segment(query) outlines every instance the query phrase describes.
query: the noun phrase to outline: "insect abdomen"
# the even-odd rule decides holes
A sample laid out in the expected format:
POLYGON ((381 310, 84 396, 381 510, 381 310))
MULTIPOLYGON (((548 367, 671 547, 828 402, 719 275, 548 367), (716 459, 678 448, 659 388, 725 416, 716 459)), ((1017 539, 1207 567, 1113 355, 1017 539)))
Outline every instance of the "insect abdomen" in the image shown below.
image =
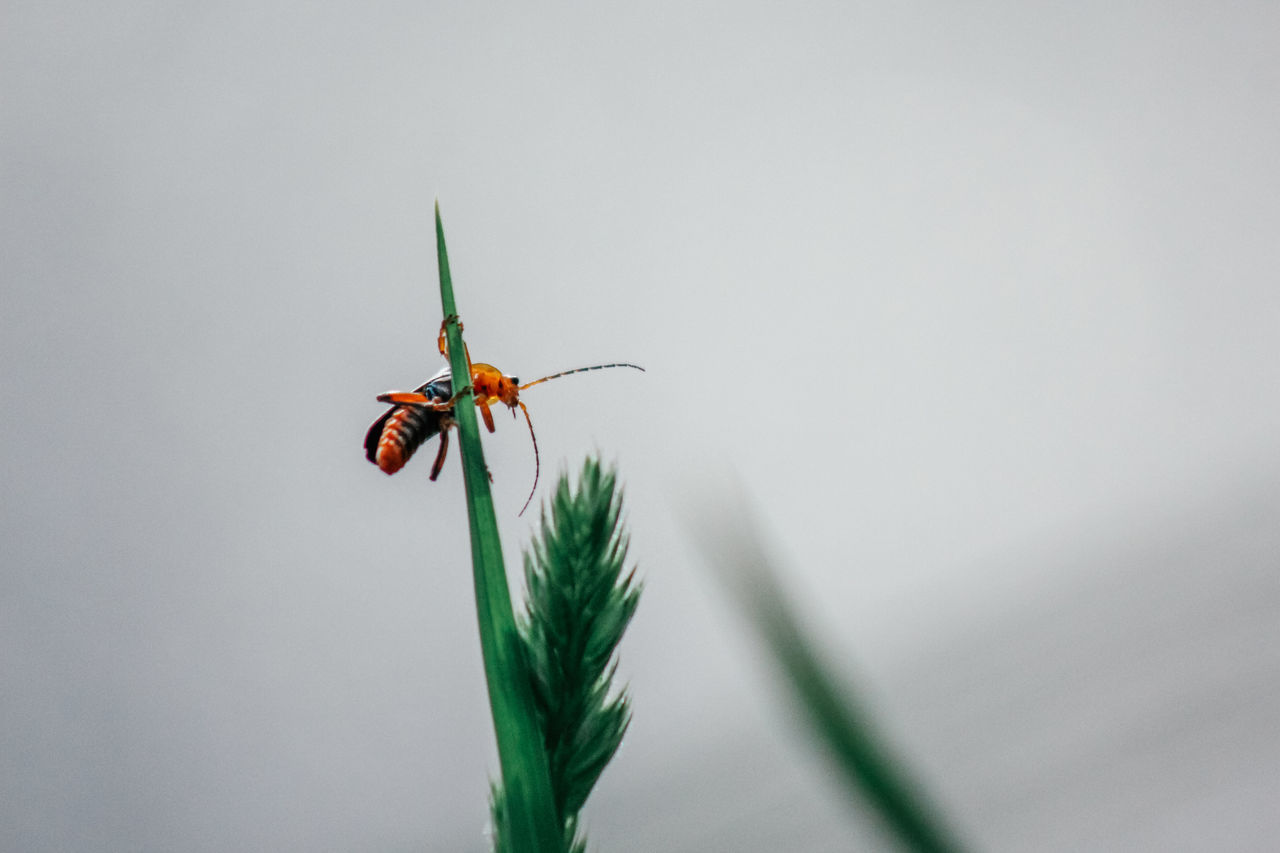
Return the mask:
MULTIPOLYGON (((424 442, 441 431, 447 413, 422 406, 398 405, 390 409, 370 427, 365 440, 366 457, 388 475, 394 474, 401 469, 424 442)), ((450 399, 451 385, 448 375, 435 377, 416 390, 433 400, 446 401, 450 399)))
POLYGON ((417 406, 395 406, 386 412, 368 431, 365 442, 366 457, 388 475, 394 474, 402 468, 425 441, 441 431, 441 412, 417 406))

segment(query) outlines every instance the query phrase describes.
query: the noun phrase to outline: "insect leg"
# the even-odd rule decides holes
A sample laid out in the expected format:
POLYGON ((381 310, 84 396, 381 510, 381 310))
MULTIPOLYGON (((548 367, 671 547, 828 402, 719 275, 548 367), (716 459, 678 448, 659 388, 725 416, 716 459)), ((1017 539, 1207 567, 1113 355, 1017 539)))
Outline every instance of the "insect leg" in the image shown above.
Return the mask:
POLYGON ((444 318, 441 324, 438 339, 438 344, 439 352, 444 356, 446 360, 449 358, 446 331, 448 324, 452 321, 457 321, 459 332, 463 330, 463 324, 455 313, 444 318))
POLYGON ((438 401, 417 392, 387 392, 376 397, 379 402, 403 405, 411 405, 424 407, 437 411, 446 411, 452 409, 458 399, 471 391, 471 386, 466 386, 453 395, 446 401, 438 401))
POLYGON ((491 410, 487 402, 477 399, 477 405, 480 410, 482 418, 489 433, 495 433, 495 426, 491 410))
MULTIPOLYGON (((464 330, 464 326, 457 314, 447 316, 442 322, 438 337, 438 348, 440 353, 448 361, 449 355, 446 331, 448 324, 452 321, 457 321, 458 330, 460 334, 464 330)), ((464 343, 464 349, 467 358, 468 372, 470 372, 471 364, 471 358, 469 354, 469 347, 464 343)))
POLYGON ((429 479, 434 482, 441 472, 447 454, 449 439, 449 426, 442 424, 442 428, 440 434, 439 448, 431 470, 429 479))

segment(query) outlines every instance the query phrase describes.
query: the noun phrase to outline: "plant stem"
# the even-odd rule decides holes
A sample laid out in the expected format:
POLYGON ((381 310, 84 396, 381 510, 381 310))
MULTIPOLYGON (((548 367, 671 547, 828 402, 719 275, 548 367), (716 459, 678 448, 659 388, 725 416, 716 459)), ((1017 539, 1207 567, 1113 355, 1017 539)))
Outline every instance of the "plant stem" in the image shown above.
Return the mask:
MULTIPOLYGON (((468 394, 453 409, 458 428, 469 519, 479 631, 506 801, 504 813, 507 826, 499 828, 510 850, 522 853, 547 853, 565 850, 554 802, 546 756, 537 722, 526 662, 519 643, 475 409, 468 394)), ((435 216, 442 308, 448 322, 446 330, 455 393, 470 380, 465 349, 458 321, 441 218, 437 202, 435 216)))

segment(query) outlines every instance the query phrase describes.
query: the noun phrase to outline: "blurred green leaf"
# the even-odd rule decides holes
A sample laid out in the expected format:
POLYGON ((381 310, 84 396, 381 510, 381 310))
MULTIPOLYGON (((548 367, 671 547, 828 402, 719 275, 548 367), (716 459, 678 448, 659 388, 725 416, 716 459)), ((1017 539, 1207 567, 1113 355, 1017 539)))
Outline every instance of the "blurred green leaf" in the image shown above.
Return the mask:
POLYGON ((740 487, 726 487, 721 499, 703 500, 688 526, 702 546, 705 555, 734 594, 778 665, 795 699, 806 714, 812 734, 833 758, 853 794, 870 804, 905 848, 932 853, 951 853, 964 849, 925 795, 923 787, 912 775, 855 697, 858 692, 846 675, 837 675, 822 659, 791 603, 758 533, 762 526, 739 498, 740 487))

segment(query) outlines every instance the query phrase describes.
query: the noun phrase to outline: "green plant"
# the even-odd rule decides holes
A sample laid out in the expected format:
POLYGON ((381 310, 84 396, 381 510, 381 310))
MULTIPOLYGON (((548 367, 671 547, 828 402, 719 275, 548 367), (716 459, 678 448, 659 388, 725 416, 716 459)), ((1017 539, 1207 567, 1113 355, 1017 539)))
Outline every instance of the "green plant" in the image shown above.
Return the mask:
MULTIPOLYGON (((578 815, 589 792, 617 748, 630 719, 628 699, 613 688, 613 653, 637 605, 639 590, 632 573, 623 575, 628 540, 620 525, 621 501, 614 474, 592 459, 586 462, 575 493, 562 476, 548 514, 542 516, 541 537, 524 557, 528 595, 526 611, 518 622, 514 616, 474 405, 463 395, 453 410, 458 426, 471 539, 478 623, 502 776, 493 786, 492 803, 494 848, 501 853, 528 853, 586 849, 578 831, 578 815)), ((436 222, 441 297, 452 377, 469 377, 438 204, 436 222)))
POLYGON ((906 849, 928 853, 957 853, 965 847, 926 794, 924 787, 899 756, 860 698, 847 673, 837 672, 821 655, 811 628, 805 628, 803 617, 792 603, 761 534, 762 524, 740 498, 741 489, 726 490, 703 501, 686 518, 690 531, 739 604, 777 665, 787 690, 804 713, 812 736, 832 762, 852 795, 877 813, 885 829, 906 849))
MULTIPOLYGON (((622 503, 614 472, 603 469, 597 459, 586 460, 574 491, 567 476, 561 476, 549 512, 543 511, 540 535, 523 559, 528 598, 519 629, 533 681, 535 705, 549 763, 557 814, 565 830, 565 841, 573 851, 586 849, 577 832, 578 816, 594 784, 617 749, 630 721, 629 699, 612 684, 616 668, 614 652, 638 604, 640 588, 632 571, 624 573, 628 542, 620 521, 622 503)), ((494 815, 502 812, 502 793, 495 790, 494 815)))

